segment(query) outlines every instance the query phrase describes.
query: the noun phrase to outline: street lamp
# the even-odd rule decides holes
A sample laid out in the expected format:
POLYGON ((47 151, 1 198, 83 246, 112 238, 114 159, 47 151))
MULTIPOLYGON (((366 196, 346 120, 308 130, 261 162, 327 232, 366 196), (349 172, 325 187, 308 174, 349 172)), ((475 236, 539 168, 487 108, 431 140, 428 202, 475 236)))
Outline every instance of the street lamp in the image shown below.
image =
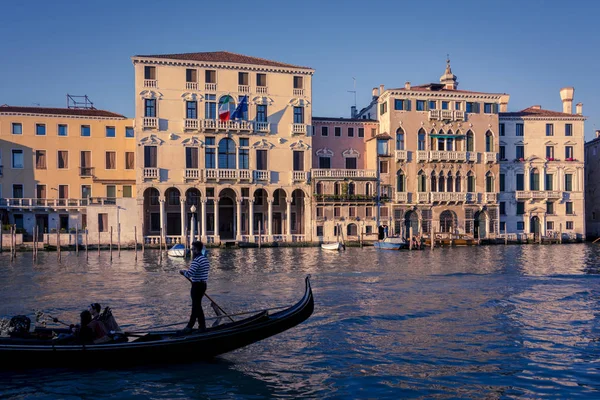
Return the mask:
POLYGON ((195 205, 192 205, 190 209, 191 213, 192 213, 191 217, 190 236, 190 247, 195 237, 195 215, 196 209, 195 205))

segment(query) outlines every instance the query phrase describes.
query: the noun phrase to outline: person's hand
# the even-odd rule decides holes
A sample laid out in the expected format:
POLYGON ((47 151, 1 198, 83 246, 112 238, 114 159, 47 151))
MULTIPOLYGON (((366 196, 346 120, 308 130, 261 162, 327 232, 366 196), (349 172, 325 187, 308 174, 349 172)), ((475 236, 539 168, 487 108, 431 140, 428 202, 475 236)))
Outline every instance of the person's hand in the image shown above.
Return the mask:
POLYGON ((183 270, 179 270, 179 272, 182 276, 183 275, 185 274, 185 270, 181 269, 183 270))

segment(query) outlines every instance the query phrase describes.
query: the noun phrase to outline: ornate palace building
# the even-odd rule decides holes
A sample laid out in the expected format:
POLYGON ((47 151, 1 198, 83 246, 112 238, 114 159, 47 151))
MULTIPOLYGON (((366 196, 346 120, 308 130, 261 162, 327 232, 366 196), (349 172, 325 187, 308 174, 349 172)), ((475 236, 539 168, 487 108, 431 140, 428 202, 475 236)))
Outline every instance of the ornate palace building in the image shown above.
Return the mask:
POLYGON ((373 89, 373 99, 370 105, 358 113, 357 118, 376 116, 379 122, 379 133, 372 139, 377 141, 375 156, 380 173, 383 202, 380 211, 380 223, 392 227, 395 235, 407 235, 412 227, 414 232, 450 232, 484 238, 497 233, 499 226, 498 193, 499 165, 498 161, 499 141, 499 130, 498 113, 506 110, 509 98, 506 94, 483 93, 457 89, 457 77, 452 75, 449 61, 439 83, 414 86, 407 82, 404 87, 395 89, 373 89), (389 199, 384 198, 389 192, 389 199))
POLYGON ((203 240, 211 243, 232 242, 257 242, 261 233, 266 241, 311 241, 312 237, 310 172, 311 162, 311 85, 314 69, 225 52, 132 56, 135 74, 137 153, 141 164, 137 174, 140 221, 144 223, 144 236, 153 241, 161 234, 170 242, 179 242, 192 226, 203 240))
POLYGON ((500 153, 501 161, 500 198, 501 230, 510 233, 540 235, 550 237, 556 237, 562 233, 572 239, 585 240, 584 162, 584 124, 585 118, 582 114, 582 103, 577 104, 575 114, 572 108, 574 89, 568 87, 561 89, 560 94, 563 104, 562 112, 545 110, 539 105, 530 107, 521 111, 500 114, 500 153))
MULTIPOLYGON (((112 112, 90 108, 65 108, 21 107, 0 105, 0 210, 3 224, 15 224, 30 241, 37 224, 41 239, 41 234, 58 230, 64 232, 87 228, 94 239, 101 233, 103 242, 107 243, 110 227, 114 228, 116 240, 119 223, 133 227, 136 222, 135 215, 125 213, 136 209, 135 167, 135 141, 133 120, 112 112)), ((122 239, 134 240, 132 227, 122 239)))

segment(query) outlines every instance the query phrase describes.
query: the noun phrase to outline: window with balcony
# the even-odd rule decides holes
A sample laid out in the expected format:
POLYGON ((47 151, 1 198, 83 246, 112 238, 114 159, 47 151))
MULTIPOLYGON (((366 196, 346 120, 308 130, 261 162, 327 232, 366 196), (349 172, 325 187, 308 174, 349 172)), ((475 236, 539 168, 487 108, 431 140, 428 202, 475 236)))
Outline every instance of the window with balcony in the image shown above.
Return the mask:
POLYGON ((442 101, 441 104, 441 109, 444 110, 448 110, 449 108, 449 102, 447 101, 442 101))
POLYGON ((515 149, 516 153, 516 158, 519 159, 524 159, 524 146, 522 145, 516 145, 515 149))
POLYGON ((157 146, 145 146, 144 149, 144 167, 147 168, 157 168, 157 146))
POLYGON ((106 129, 106 137, 109 138, 115 138, 116 136, 116 131, 115 127, 109 126, 107 126, 106 129))
POLYGON ((197 169, 199 166, 198 158, 199 156, 199 151, 197 147, 187 147, 185 148, 186 164, 186 169, 197 169))
POLYGON ((216 110, 217 112, 216 103, 216 95, 214 94, 206 94, 205 97, 205 118, 208 119, 216 119, 217 117, 216 110))
POLYGON ((144 117, 147 117, 152 118, 156 117, 156 99, 145 99, 144 102, 144 117))
POLYGON ((81 136, 84 137, 90 137, 91 135, 91 127, 88 125, 81 125, 81 136))
POLYGON ((535 168, 531 170, 530 175, 530 190, 535 191, 539 191, 540 189, 539 171, 535 168))
POLYGON ((499 209, 500 215, 506 215, 506 203, 504 202, 499 202, 499 209))
POLYGON ((573 204, 573 202, 566 202, 565 205, 565 211, 566 215, 574 215, 573 204))
POLYGON ((293 85, 294 89, 302 89, 303 87, 303 77, 301 76, 294 76, 293 79, 293 85))
POLYGON ((564 190, 568 192, 574 191, 573 190, 573 175, 571 174, 565 174, 564 179, 564 190))
POLYGON ((238 72, 238 85, 243 86, 248 86, 249 84, 249 73, 245 72, 238 72))
POLYGON ((504 123, 500 123, 499 126, 499 130, 500 136, 505 136, 505 125, 504 123))
POLYGON ((418 150, 420 151, 424 151, 426 148, 426 135, 425 130, 421 128, 418 133, 418 150))
POLYGON ((186 69, 186 83, 197 83, 197 70, 195 69, 186 69))
POLYGON ((520 173, 517 173, 516 176, 516 190, 519 191, 523 191, 524 189, 524 174, 520 173))
POLYGON ((399 128, 396 133, 396 150, 405 150, 405 144, 404 139, 405 135, 403 129, 401 128, 399 128))
POLYGON ((330 169, 331 167, 331 159, 330 157, 326 157, 320 156, 319 159, 319 169, 330 169))
POLYGON ((47 169, 46 154, 46 150, 37 150, 35 151, 36 165, 36 169, 47 169))
POLYGON ((364 138, 364 128, 358 128, 358 137, 360 138, 364 138))
POLYGON ((469 172, 467 176, 467 192, 472 193, 474 193, 476 188, 475 176, 470 172, 469 172))
POLYGON ((24 159, 23 150, 18 150, 14 149, 11 151, 12 155, 12 168, 15 169, 23 169, 24 167, 24 159))
POLYGON ((46 134, 46 125, 44 124, 36 124, 36 135, 39 136, 45 136, 46 134))
POLYGON ((304 108, 302 107, 295 106, 293 112, 294 112, 293 117, 294 124, 304 124, 304 108))
POLYGON ((550 202, 550 201, 546 203, 546 213, 550 215, 553 215, 554 213, 554 202, 550 202))
POLYGON ((197 111, 197 101, 186 101, 186 119, 196 119, 198 118, 197 111))
POLYGON ((321 136, 328 136, 328 126, 322 126, 321 129, 321 136))
POLYGON ((524 136, 524 124, 522 123, 517 123, 516 126, 516 136, 524 136))
POLYGON ((144 66, 144 79, 149 80, 156 80, 156 67, 152 66, 144 66))
POLYGON ((431 110, 435 110, 437 107, 437 102, 435 101, 428 101, 428 109, 431 110))
POLYGON ((505 186, 505 174, 501 173, 499 176, 499 190, 500 192, 504 192, 506 187, 505 186))
POLYGON ((565 136, 573 136, 573 128, 572 124, 568 123, 566 124, 565 125, 565 136))
POLYGON ((232 139, 228 138, 224 138, 219 141, 218 150, 218 169, 236 169, 236 150, 235 143, 232 139))
POLYGON ((499 148, 499 156, 501 161, 506 160, 506 150, 504 145, 500 145, 499 148))
POLYGON ((67 169, 68 167, 68 151, 64 150, 59 150, 57 153, 57 168, 60 169, 67 169))
POLYGON ((416 100, 416 111, 426 111, 426 101, 424 100, 416 100))
POLYGON ((551 160, 555 159, 554 158, 554 146, 546 146, 546 159, 551 160))
POLYGON ((105 169, 110 170, 116 169, 116 152, 114 151, 107 151, 105 154, 105 169))
POLYGON ((466 151, 471 152, 475 151, 474 150, 474 135, 472 131, 470 129, 466 134, 466 151))
POLYGON ((341 127, 334 127, 334 136, 339 137, 341 137, 341 131, 342 131, 341 127))
POLYGON ((69 196, 69 186, 67 185, 58 185, 58 193, 59 199, 67 199, 69 196))
POLYGON ((546 132, 546 136, 554 136, 554 128, 553 124, 549 123, 545 125, 547 126, 546 127, 545 132, 546 132))
POLYGON ((125 137, 128 138, 134 138, 135 136, 134 132, 134 128, 132 127, 126 127, 125 130, 125 137))
POLYGON ((249 169, 249 139, 247 138, 240 138, 238 152, 238 168, 241 169, 249 169))
POLYGON ((405 176, 403 171, 402 170, 398 170, 397 174, 396 187, 397 192, 406 192, 406 176, 405 176))
POLYGON ((486 152, 493 152, 494 150, 494 138, 491 132, 487 130, 485 140, 486 138, 486 152))
POLYGON ((348 131, 348 137, 354 137, 354 129, 353 127, 349 127, 347 133, 348 131))
POLYGON ((12 134, 18 135, 22 135, 22 124, 20 123, 12 123, 12 134))
POLYGON ((524 215, 525 211, 525 202, 520 202, 519 200, 516 205, 516 214, 519 215, 524 215))
POLYGON ((68 136, 68 128, 66 124, 59 124, 58 127, 58 136, 68 136))
POLYGON ((206 70, 205 73, 205 83, 217 83, 216 80, 216 70, 206 70))
POLYGON ((23 185, 21 184, 13 184, 13 198, 23 198, 24 196, 24 192, 23 185))
POLYGON ((134 169, 135 167, 135 153, 133 152, 125 152, 125 169, 130 170, 134 169))
POLYGON ((266 87, 267 85, 267 78, 266 74, 258 73, 256 76, 256 86, 259 87, 266 87))
POLYGON ((574 146, 565 146, 565 159, 567 160, 571 160, 574 158, 573 147, 574 146))
POLYGON ((486 175, 486 192, 490 193, 495 192, 494 178, 492 174, 489 171, 486 175))
POLYGON ((345 159, 345 163, 346 169, 357 169, 357 158, 355 157, 346 157, 345 159))
POLYGON ((256 169, 259 170, 267 170, 268 168, 267 150, 256 150, 256 169))
POLYGON ((42 184, 38 184, 37 186, 36 184, 36 198, 39 199, 43 199, 47 198, 47 194, 46 185, 42 184))
POLYGON ((553 189, 553 174, 550 174, 546 173, 545 176, 545 190, 548 191, 552 191, 553 189))
POLYGON ((423 171, 419 171, 417 178, 417 191, 421 193, 427 191, 427 187, 426 184, 427 178, 424 172, 423 171))
POLYGON ((304 151, 293 151, 293 170, 296 171, 304 171, 304 151))

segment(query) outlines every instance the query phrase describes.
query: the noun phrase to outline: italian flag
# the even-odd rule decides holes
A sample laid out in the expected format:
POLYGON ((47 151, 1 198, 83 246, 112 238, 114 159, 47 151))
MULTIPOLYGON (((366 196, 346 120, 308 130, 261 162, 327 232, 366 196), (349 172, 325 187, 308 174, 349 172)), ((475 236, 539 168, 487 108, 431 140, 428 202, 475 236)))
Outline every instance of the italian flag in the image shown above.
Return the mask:
POLYGON ((230 120, 230 105, 232 104, 232 100, 231 96, 225 96, 221 101, 219 108, 219 120, 222 121, 226 121, 230 120))

